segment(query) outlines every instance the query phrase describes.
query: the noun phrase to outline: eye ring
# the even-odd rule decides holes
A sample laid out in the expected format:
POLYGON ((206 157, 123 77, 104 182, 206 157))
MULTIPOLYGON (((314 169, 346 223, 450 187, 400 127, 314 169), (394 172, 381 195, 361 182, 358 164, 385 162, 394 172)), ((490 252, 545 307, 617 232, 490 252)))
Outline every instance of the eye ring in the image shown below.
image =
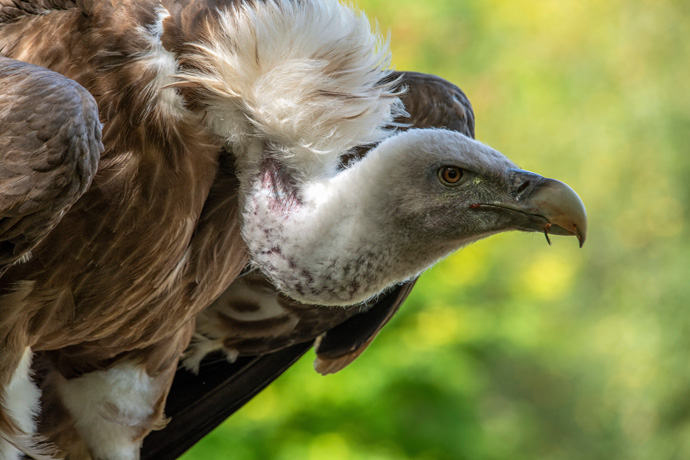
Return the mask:
POLYGON ((439 179, 445 186, 458 186, 463 176, 464 172, 461 168, 453 166, 443 166, 439 169, 438 174, 439 179))

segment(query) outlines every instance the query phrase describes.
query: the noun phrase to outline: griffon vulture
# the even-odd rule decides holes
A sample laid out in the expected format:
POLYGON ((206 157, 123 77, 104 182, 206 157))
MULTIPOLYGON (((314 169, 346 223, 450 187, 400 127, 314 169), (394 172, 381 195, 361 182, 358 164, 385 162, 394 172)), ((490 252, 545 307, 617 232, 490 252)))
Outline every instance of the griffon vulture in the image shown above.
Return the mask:
MULTIPOLYGON (((582 202, 566 184, 522 170, 500 153, 448 127, 396 130, 395 118, 404 114, 399 81, 387 68, 389 52, 364 15, 334 0, 194 1, 0 0, 0 86, 3 90, 0 109, 0 242, 0 458, 17 459, 22 452, 37 458, 50 458, 51 444, 43 444, 35 431, 41 383, 47 403, 41 415, 41 430, 69 459, 137 459, 144 436, 163 425, 165 401, 179 361, 192 336, 197 318, 201 327, 186 362, 192 365, 209 350, 222 349, 231 356, 272 351, 286 345, 252 346, 250 325, 232 342, 211 323, 223 317, 219 303, 205 316, 198 315, 212 303, 246 289, 307 309, 336 313, 326 306, 347 306, 375 312, 388 296, 376 297, 393 286, 393 297, 381 318, 364 321, 366 344, 409 289, 399 286, 459 247, 498 232, 514 229, 575 236, 583 243, 587 220, 582 202), (35 353, 41 357, 40 382, 33 382, 30 369, 35 353), (371 148, 363 159, 351 158, 358 148, 371 148), (253 274, 239 277, 248 264, 253 274)), ((335 331, 319 344, 319 371, 336 371, 355 357, 361 342, 350 352, 327 353, 335 331)), ((242 307, 234 303, 235 315, 225 327, 242 318, 242 307)), ((325 332, 317 327, 306 335, 325 332)))

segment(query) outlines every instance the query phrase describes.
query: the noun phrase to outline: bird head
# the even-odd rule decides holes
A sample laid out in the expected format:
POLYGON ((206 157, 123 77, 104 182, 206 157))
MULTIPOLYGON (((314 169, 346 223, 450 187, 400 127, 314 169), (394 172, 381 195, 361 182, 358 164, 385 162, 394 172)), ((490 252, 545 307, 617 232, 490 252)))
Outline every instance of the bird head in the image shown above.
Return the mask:
POLYGON ((585 240, 587 221, 584 205, 576 193, 566 184, 519 168, 504 155, 482 143, 456 132, 435 129, 409 130, 390 138, 379 146, 372 158, 381 163, 380 167, 370 167, 368 181, 376 185, 373 192, 377 206, 369 211, 380 223, 389 222, 385 227, 403 235, 395 239, 409 241, 409 249, 416 258, 422 253, 447 254, 466 244, 499 232, 513 230, 545 233, 548 241, 548 234, 577 236, 581 247, 585 240), (430 252, 429 245, 435 246, 430 252))

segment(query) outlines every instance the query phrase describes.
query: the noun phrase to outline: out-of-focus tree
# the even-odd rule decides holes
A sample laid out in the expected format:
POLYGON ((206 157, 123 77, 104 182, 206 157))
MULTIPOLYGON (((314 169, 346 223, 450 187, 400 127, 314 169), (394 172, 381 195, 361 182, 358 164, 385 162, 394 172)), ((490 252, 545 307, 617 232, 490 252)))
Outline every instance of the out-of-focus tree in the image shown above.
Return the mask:
POLYGON ((311 354, 187 454, 184 460, 385 460, 533 459, 552 460, 669 460, 690 458, 690 211, 690 3, 684 0, 473 0, 359 0, 358 5, 390 32, 395 68, 434 73, 459 84, 472 100, 476 113, 478 138, 509 155, 522 167, 565 180, 580 192, 590 215, 589 240, 582 251, 569 239, 556 239, 550 248, 539 234, 502 234, 460 251, 424 275, 403 310, 362 357, 340 374, 323 378, 311 371, 311 354))

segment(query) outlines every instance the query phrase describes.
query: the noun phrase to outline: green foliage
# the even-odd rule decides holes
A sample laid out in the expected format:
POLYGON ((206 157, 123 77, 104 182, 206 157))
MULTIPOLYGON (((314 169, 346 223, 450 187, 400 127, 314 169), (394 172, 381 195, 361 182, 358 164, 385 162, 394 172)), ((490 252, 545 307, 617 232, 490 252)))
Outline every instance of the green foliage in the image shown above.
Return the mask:
POLYGON ((505 234, 482 241, 454 255, 424 275, 407 304, 366 353, 342 373, 323 378, 313 372, 309 355, 186 455, 183 459, 284 460, 508 460, 532 459, 553 460, 666 460, 690 458, 690 314, 685 310, 690 302, 690 240, 688 220, 690 164, 690 3, 683 0, 484 0, 359 0, 359 5, 386 30, 390 29, 395 67, 437 74, 462 86, 475 106, 478 138, 508 155, 526 169, 566 181, 581 194, 591 218, 587 245, 580 251, 574 239, 555 238, 551 248, 539 234, 505 234))

